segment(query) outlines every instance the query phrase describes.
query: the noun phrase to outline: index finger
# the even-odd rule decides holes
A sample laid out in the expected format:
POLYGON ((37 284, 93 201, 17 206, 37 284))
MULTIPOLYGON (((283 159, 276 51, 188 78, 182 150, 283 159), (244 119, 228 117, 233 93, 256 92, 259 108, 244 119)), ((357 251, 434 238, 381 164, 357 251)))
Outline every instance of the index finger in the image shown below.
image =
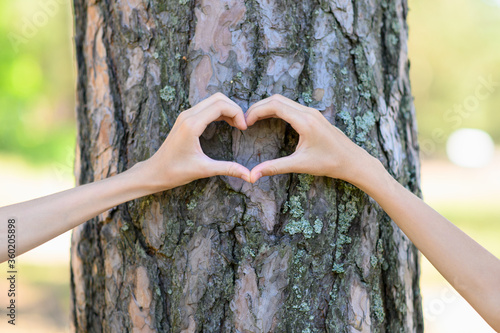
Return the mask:
POLYGON ((279 99, 273 98, 261 101, 251 106, 246 113, 246 122, 249 127, 259 120, 270 118, 279 118, 287 122, 300 134, 303 126, 301 120, 303 113, 304 112, 297 107, 279 99))
POLYGON ((237 107, 239 107, 238 104, 233 101, 228 97, 222 93, 221 92, 217 92, 197 103, 192 109, 199 110, 199 109, 203 109, 220 100, 224 100, 237 107))
POLYGON ((224 120, 230 125, 242 130, 246 130, 247 126, 242 109, 235 103, 233 104, 225 100, 221 99, 209 105, 192 116, 196 118, 193 125, 196 129, 196 132, 200 135, 210 123, 216 121, 220 120, 224 120))
POLYGON ((304 106, 282 95, 278 94, 275 94, 271 96, 261 100, 251 105, 249 109, 253 109, 252 108, 268 102, 272 100, 277 100, 296 108, 304 107, 304 106))

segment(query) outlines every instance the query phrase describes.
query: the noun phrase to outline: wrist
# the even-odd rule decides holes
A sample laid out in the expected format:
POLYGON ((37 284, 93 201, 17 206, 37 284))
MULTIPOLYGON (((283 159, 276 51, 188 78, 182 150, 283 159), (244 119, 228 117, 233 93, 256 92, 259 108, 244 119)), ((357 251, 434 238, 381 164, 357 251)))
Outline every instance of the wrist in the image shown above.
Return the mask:
POLYGON ((350 176, 345 180, 354 185, 366 193, 370 195, 382 187, 386 186, 390 178, 392 178, 380 161, 363 150, 362 156, 357 158, 356 162, 351 164, 354 166, 351 168, 350 176))
POLYGON ((167 189, 167 188, 160 186, 157 180, 158 176, 151 167, 148 162, 150 160, 146 160, 137 163, 125 172, 131 181, 136 185, 143 195, 148 195, 163 191, 167 189))

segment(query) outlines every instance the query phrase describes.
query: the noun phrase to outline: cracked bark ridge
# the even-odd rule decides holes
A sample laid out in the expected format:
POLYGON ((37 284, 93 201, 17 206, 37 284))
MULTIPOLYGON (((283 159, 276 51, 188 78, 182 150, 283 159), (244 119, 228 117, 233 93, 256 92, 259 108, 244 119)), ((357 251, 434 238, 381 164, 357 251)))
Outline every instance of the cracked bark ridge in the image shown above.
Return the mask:
MULTIPOLYGON (((228 177, 215 177, 122 204, 73 230, 71 257, 72 331, 86 332, 423 332, 420 292, 418 254, 414 246, 372 199, 348 183, 323 177, 291 174, 264 178, 254 185, 228 177)), ((419 166, 415 116, 410 87, 407 49, 406 0, 322 0, 318 1, 234 0, 74 0, 76 53, 78 69, 77 112, 79 134, 75 172, 79 184, 112 176, 151 156, 167 136, 179 112, 220 90, 244 108, 261 99, 278 93, 315 108, 371 154, 380 159, 396 179, 419 195, 419 166)), ((204 151, 213 158, 236 161, 250 168, 262 161, 290 154, 297 143, 297 134, 283 120, 267 119, 242 132, 222 123, 211 124, 200 138, 204 151)))

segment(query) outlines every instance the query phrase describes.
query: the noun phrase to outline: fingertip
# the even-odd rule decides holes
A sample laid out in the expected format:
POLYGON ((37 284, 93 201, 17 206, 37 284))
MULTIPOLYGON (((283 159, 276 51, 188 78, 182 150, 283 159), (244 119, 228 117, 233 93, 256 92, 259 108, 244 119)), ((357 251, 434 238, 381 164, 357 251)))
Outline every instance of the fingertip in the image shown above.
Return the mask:
POLYGON ((250 183, 251 181, 250 177, 246 174, 243 174, 239 177, 245 181, 250 183))
POLYGON ((246 122, 246 124, 249 128, 251 126, 255 123, 255 119, 247 114, 246 114, 245 118, 246 122))
POLYGON ((251 179, 250 174, 250 170, 249 170, 244 166, 236 162, 228 162, 232 164, 231 167, 236 168, 237 171, 233 172, 229 171, 228 174, 230 176, 236 177, 242 179, 247 182, 250 182, 251 179))
POLYGON ((262 173, 260 172, 255 175, 254 183, 261 178, 262 178, 262 173))
POLYGON ((245 117, 243 115, 243 118, 239 117, 238 118, 237 124, 237 128, 241 130, 246 130, 248 127, 248 125, 247 125, 245 117))
POLYGON ((262 172, 257 170, 256 171, 252 170, 250 174, 250 182, 253 184, 262 177, 262 172))

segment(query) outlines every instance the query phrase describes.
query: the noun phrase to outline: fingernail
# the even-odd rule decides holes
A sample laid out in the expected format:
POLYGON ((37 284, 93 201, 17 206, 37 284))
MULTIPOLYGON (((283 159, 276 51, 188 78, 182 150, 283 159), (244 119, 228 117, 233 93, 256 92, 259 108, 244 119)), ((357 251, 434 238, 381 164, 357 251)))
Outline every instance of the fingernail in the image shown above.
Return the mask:
POLYGON ((256 177, 256 181, 262 177, 262 173, 258 172, 260 173, 257 173, 256 177))
POLYGON ((248 175, 244 174, 240 176, 242 177, 241 178, 247 182, 250 182, 250 177, 249 179, 248 175))

